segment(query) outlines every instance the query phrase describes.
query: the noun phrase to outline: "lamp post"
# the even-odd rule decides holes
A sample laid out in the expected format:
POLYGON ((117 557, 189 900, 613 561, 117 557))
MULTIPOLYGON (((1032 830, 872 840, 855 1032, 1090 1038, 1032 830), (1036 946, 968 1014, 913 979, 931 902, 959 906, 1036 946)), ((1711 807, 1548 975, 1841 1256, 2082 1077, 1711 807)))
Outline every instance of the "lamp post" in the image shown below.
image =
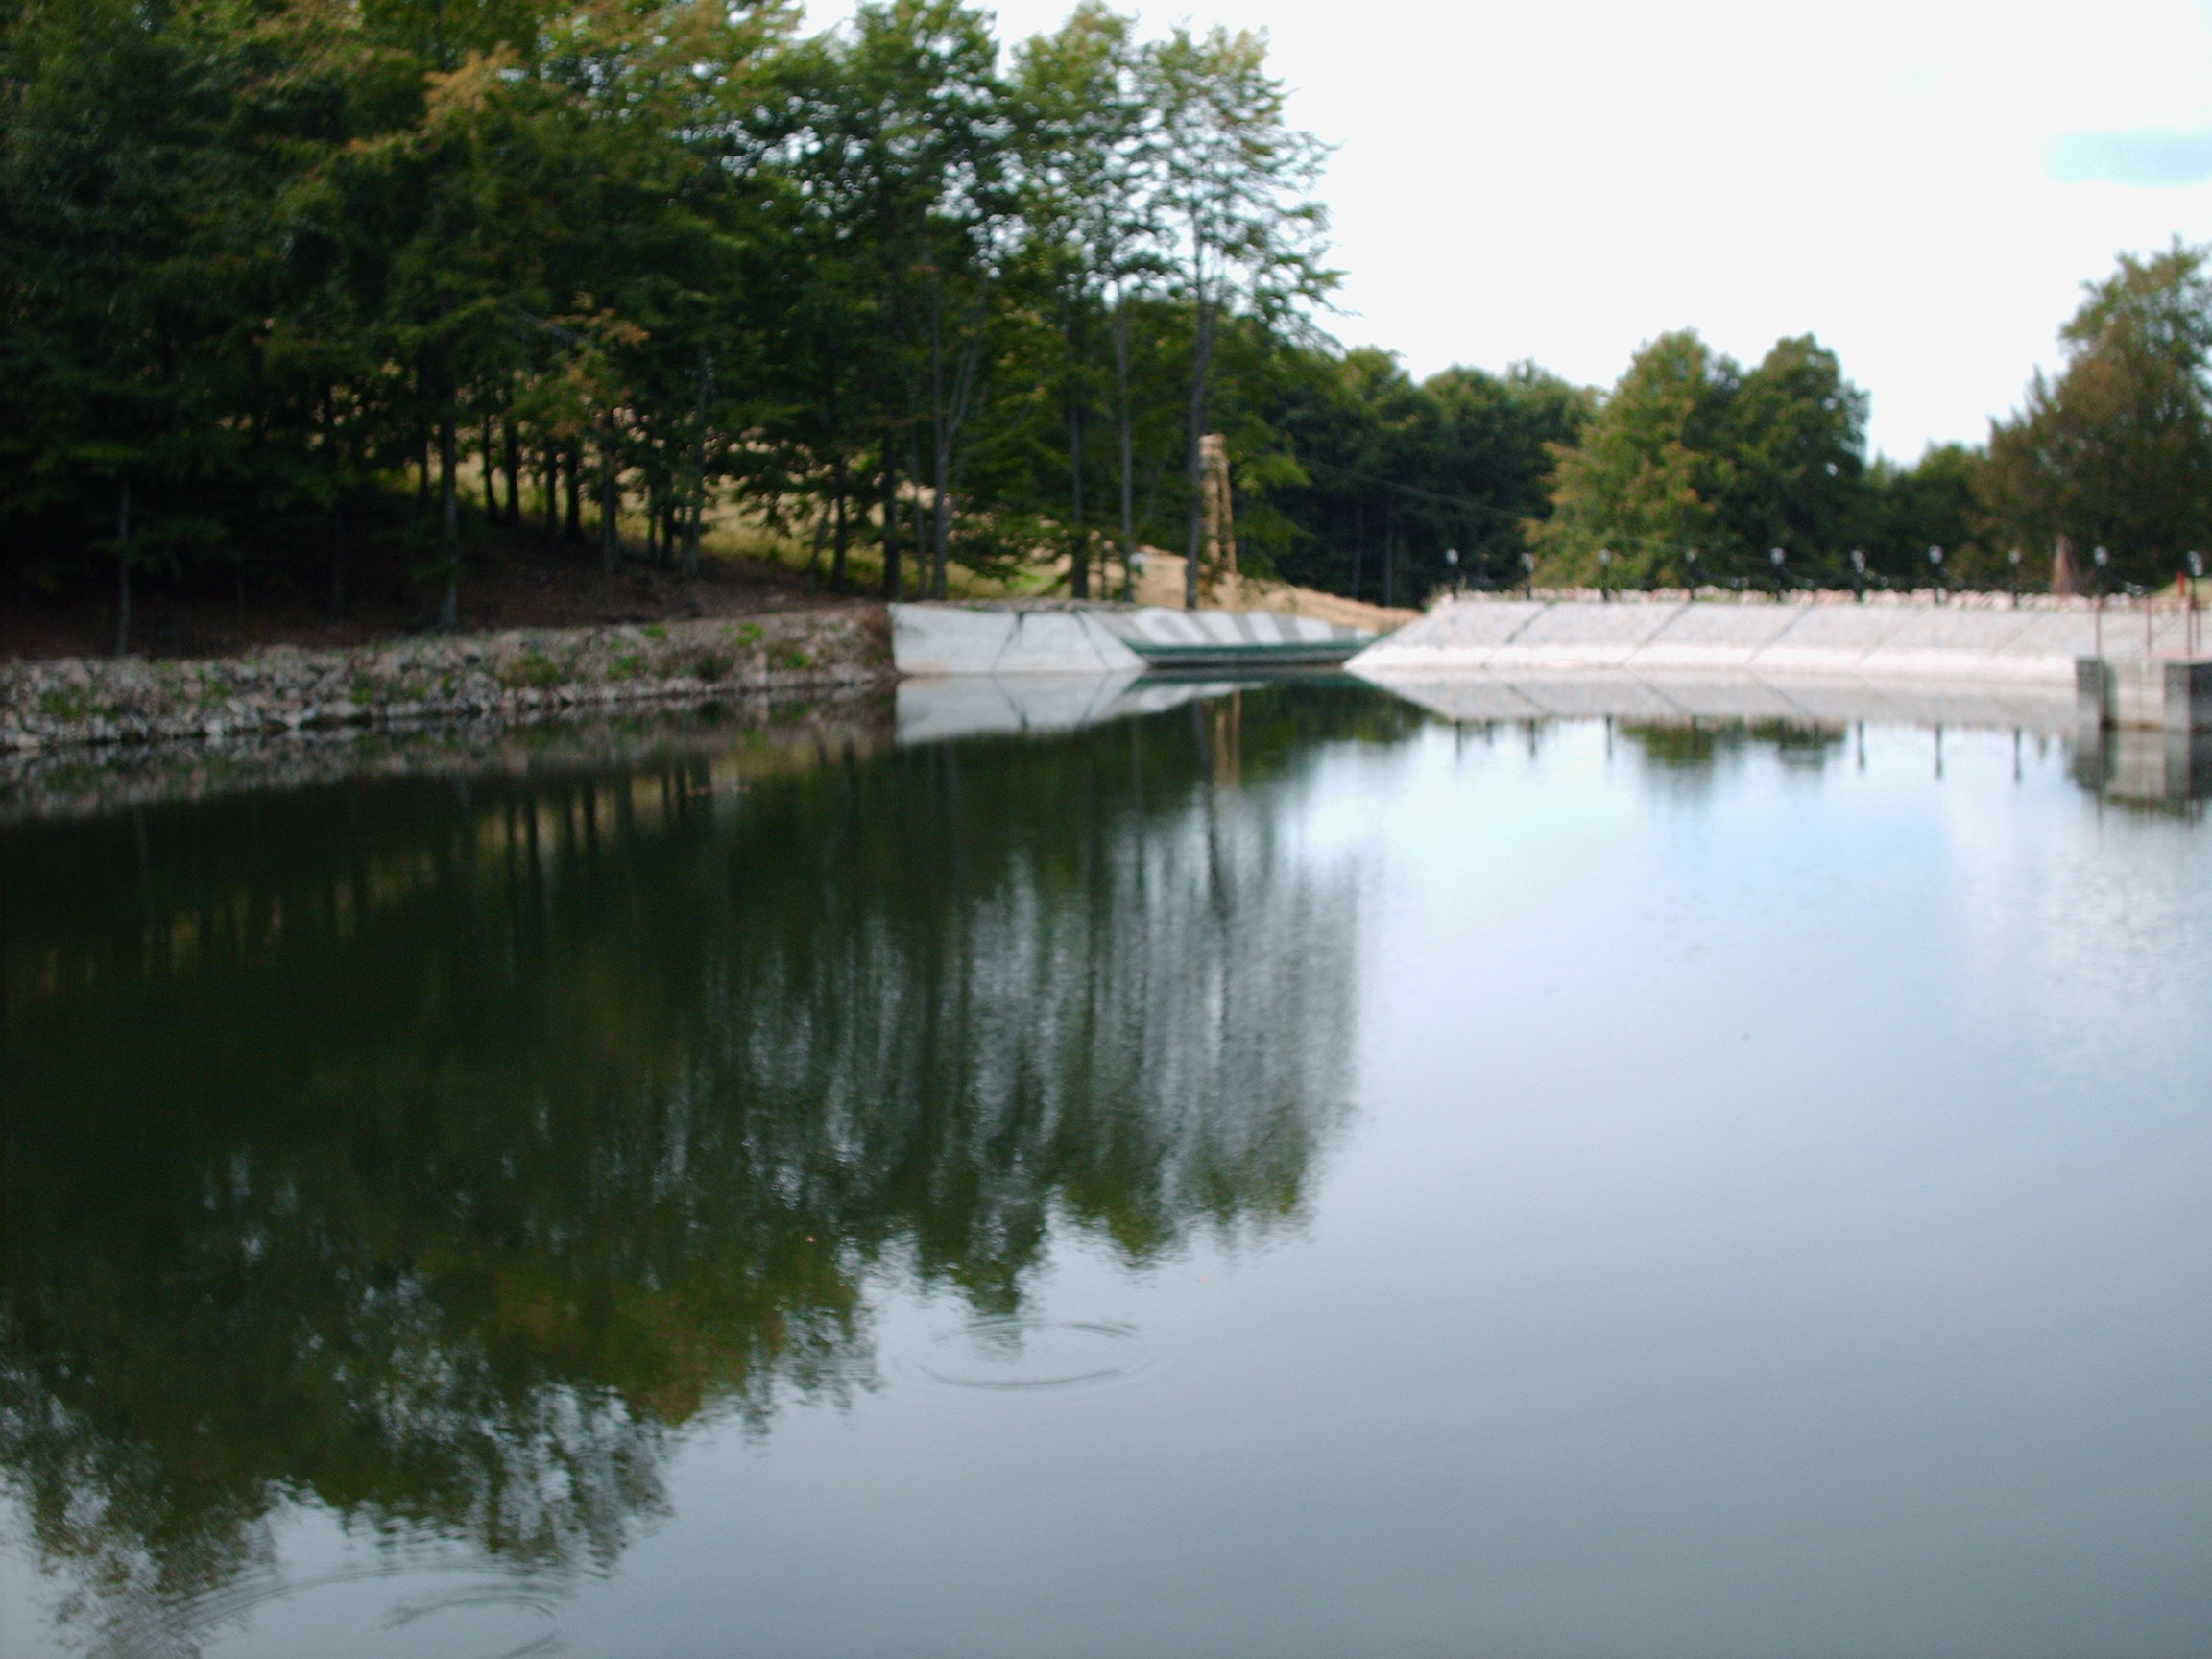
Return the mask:
POLYGON ((1863 549, 1853 548, 1849 557, 1854 572, 1854 589, 1856 601, 1863 604, 1865 590, 1866 560, 1863 549))
POLYGON ((1942 581, 1944 551, 1940 546, 1932 544, 1927 551, 1928 560, 1932 569, 1932 583, 1936 603, 1940 604, 1945 596, 1942 581))
POLYGON ((2020 573, 2022 562, 2022 551, 2015 547, 2008 553, 2011 592, 2011 608, 2018 610, 2020 602, 2020 573))
POLYGON ((1786 555, 1784 549, 1778 546, 1769 549, 1769 558, 1772 570, 1775 597, 1779 599, 1782 589, 1786 555))

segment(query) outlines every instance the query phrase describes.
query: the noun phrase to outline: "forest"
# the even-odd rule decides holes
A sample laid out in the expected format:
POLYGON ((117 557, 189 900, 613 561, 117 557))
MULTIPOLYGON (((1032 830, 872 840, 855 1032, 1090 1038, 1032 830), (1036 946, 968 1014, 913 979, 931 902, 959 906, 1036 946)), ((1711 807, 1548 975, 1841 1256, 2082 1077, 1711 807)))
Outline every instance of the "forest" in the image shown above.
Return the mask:
POLYGON ((2033 374, 2020 408, 1992 422, 1986 445, 1933 445, 1911 468, 1866 456, 1867 394, 1845 379, 1836 356, 1810 336, 1781 341, 1749 370, 1711 349, 1694 330, 1664 334, 1643 347, 1549 479, 1551 516, 1527 530, 1552 578, 1637 586, 1718 585, 1993 589, 2050 586, 2061 537, 2075 544, 2075 560, 2058 586, 2140 590, 2173 583, 2212 546, 2212 288, 2205 249, 2178 242, 2150 256, 2122 254, 2111 276, 2086 283, 2080 307, 2058 332, 2065 364, 2056 375, 2033 374))
POLYGON ((1686 332, 1658 335, 1609 392, 1575 386, 1532 364, 1411 378, 1391 353, 1332 339, 1323 143, 1292 124, 1262 34, 1175 28, 1153 39, 1097 0, 1083 0, 1057 32, 1003 44, 988 12, 946 0, 882 0, 819 35, 788 5, 633 0, 0 0, 0 589, 78 596, 115 610, 119 650, 146 589, 282 593, 343 616, 369 550, 398 551, 423 623, 455 624, 462 587, 490 537, 609 572, 629 560, 694 572, 709 527, 735 519, 807 552, 810 582, 916 598, 1053 560, 1071 597, 1125 593, 1132 555, 1149 544, 1189 555, 1187 600, 1199 593, 1206 435, 1223 436, 1244 569, 1385 604, 1530 581, 1954 584, 2047 577, 2056 536, 2115 544, 2115 572, 2148 583, 2198 541, 2212 446, 2204 388, 2212 329, 2200 252, 2177 245, 2094 286, 2064 338, 2073 361, 1977 448, 1936 447, 1911 468, 1865 457, 1866 397, 1812 336, 1783 341, 1748 370, 1686 332))

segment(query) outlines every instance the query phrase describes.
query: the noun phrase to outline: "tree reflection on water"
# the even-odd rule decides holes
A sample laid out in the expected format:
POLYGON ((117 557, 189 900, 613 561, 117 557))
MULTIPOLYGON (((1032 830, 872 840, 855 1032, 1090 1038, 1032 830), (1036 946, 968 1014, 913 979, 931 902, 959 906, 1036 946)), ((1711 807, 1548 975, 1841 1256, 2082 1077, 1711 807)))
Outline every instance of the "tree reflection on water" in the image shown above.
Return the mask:
POLYGON ((335 786, 11 831, 4 839, 6 1107, 0 1129, 0 1459, 45 1561, 68 1569, 78 1633, 114 1650, 182 1649, 273 1557, 272 1513, 307 1501, 394 1540, 453 1540, 532 1573, 607 1566, 664 1504, 661 1475, 674 1431, 706 1419, 762 1431, 788 1401, 840 1402, 874 1384, 870 1294, 884 1283, 951 1287, 982 1313, 1017 1310, 1058 1229, 1094 1237, 1141 1264, 1194 1238, 1261 1237, 1296 1219, 1344 1097, 1353 972, 1353 880, 1284 841, 1278 805, 1323 737, 1396 738, 1413 720, 1369 698, 1240 699, 1043 743, 995 741, 878 755, 826 749, 814 770, 760 777, 693 757, 555 777, 335 786))
POLYGON ((1658 775, 1675 774, 1707 781, 1722 763, 1736 763, 1763 750, 1784 764, 1816 772, 1843 753, 1848 733, 1839 727, 1809 722, 1767 718, 1751 720, 1622 721, 1615 729, 1637 748, 1647 764, 1658 775))

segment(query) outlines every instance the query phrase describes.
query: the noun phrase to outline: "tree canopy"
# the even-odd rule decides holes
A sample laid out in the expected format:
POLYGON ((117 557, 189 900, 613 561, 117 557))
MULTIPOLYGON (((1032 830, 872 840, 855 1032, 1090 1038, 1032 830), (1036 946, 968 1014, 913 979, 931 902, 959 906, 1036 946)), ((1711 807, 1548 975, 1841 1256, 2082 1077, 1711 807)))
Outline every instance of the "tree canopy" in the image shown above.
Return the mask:
POLYGON ((853 587, 863 546, 886 594, 945 593, 954 565, 991 573, 1056 552, 1073 595, 1117 591, 1140 544, 1199 550, 1204 437, 1224 436, 1245 567, 1390 603, 1415 603, 1440 585, 1594 579, 1731 582, 1820 581, 1926 582, 1935 544, 1957 578, 1993 580, 2018 546, 2040 571, 2056 536, 2111 545, 2116 573, 2148 583, 2212 537, 2212 287, 2200 248, 2124 257, 2062 331, 2067 360, 1980 449, 1939 448, 1909 468, 1865 455, 1866 397, 1813 335, 1786 339, 1746 369, 1687 330, 1656 336, 1602 394, 1523 365, 1411 378, 1386 351, 1341 349, 1318 325, 1332 290, 1317 139, 1294 126, 1262 35, 1177 28, 1151 39, 1099 0, 1081 0, 1059 29, 1008 45, 961 0, 869 0, 840 28, 808 36, 784 0, 77 0, 0 5, 0 583, 111 596, 123 649, 134 584, 255 586, 344 612, 363 542, 402 548, 421 619, 446 621, 490 525, 577 562, 696 565, 709 517, 733 505, 765 531, 812 539, 832 591, 853 587))
POLYGON ((1641 349, 1574 446, 1559 446, 1551 489, 1554 516, 1530 527, 1551 571, 1563 579, 1597 580, 1601 554, 1609 556, 1612 579, 1635 587, 1743 580, 1771 571, 1773 550, 1781 549, 1784 568, 1831 579, 1839 576, 1860 522, 1867 396, 1844 378, 1836 356, 1810 335, 1782 340, 1748 372, 1690 330, 1661 335, 1641 349))
POLYGON ((1086 0, 1062 29, 1001 53, 988 13, 949 0, 878 0, 826 36, 800 37, 791 7, 666 0, 347 6, 321 0, 95 0, 84 7, 12 7, 0 20, 12 95, 0 111, 0 302, 8 307, 0 499, 12 576, 51 586, 108 567, 126 603, 133 573, 181 581, 228 567, 346 602, 345 531, 414 479, 420 578, 449 622, 470 539, 485 521, 524 522, 613 564, 626 556, 621 520, 643 520, 646 558, 695 563, 707 512, 735 498, 771 525, 833 537, 830 587, 847 586, 849 542, 874 538, 887 592, 945 592, 950 563, 987 568, 1058 539, 1082 592, 1097 556, 1095 497, 1118 498, 1120 555, 1194 512, 1197 437, 1282 355, 1325 356, 1304 319, 1334 281, 1320 260, 1319 144, 1288 123, 1259 36, 1219 32, 1138 42, 1128 19, 1086 0))
POLYGON ((2178 243, 2147 258, 2123 253, 2112 276, 2088 284, 2081 306, 2059 332, 2067 362, 2056 379, 2036 372, 2021 410, 1993 425, 1981 496, 1993 531, 2047 559, 2056 537, 2069 535, 2080 546, 2109 545, 2114 579, 2154 585, 2171 580, 2189 550, 2212 547, 2212 280, 2205 249, 2178 243))

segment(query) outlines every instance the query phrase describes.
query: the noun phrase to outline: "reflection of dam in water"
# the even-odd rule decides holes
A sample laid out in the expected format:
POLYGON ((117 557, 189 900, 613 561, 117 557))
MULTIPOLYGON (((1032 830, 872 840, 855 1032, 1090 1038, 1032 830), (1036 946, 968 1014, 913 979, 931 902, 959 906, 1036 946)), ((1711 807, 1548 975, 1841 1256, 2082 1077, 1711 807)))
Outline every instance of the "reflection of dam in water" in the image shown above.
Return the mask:
MULTIPOLYGON (((2051 685, 1774 676, 1736 672, 1643 671, 1597 666, 1573 669, 1415 673, 1377 670, 1370 683, 1436 718, 1459 726, 1537 725, 1603 718, 1653 726, 1800 728, 1810 733, 1877 726, 1922 728, 1939 737, 1944 730, 2007 730, 2040 742, 2062 740, 2073 748, 2075 779, 2094 793, 2126 802, 2189 806, 2212 795, 2212 733, 2111 726, 2084 717, 2074 694, 2051 685)), ((1125 673, 1094 676, 1046 675, 949 677, 904 681, 897 691, 897 739, 906 745, 985 733, 1046 735, 1103 725, 1268 683, 1183 680, 1125 673)))
POLYGON ((84 1566, 88 1627, 117 1650, 252 1571, 284 1494, 544 1571, 609 1562, 666 1502, 658 1474, 670 1430, 733 1417, 762 1432, 785 1401, 838 1401, 874 1384, 871 1302, 885 1285, 938 1286, 988 1318, 1012 1319, 1059 1242, 1087 1238, 1132 1265, 1207 1238, 1233 1245, 1296 1223, 1344 1105, 1355 971, 1354 873, 1314 860, 1281 835, 1282 796, 1300 787, 1300 745, 1250 698, 1201 718, 1133 719, 1063 746, 990 743, 824 756, 811 771, 680 753, 630 768, 322 787, 5 831, 10 1099, 0 1174, 0 1462, 46 1555, 84 1566), (78 1248, 86 1234, 142 1241, 121 1263, 78 1248), (128 873, 89 893, 62 874, 82 863, 128 873))

